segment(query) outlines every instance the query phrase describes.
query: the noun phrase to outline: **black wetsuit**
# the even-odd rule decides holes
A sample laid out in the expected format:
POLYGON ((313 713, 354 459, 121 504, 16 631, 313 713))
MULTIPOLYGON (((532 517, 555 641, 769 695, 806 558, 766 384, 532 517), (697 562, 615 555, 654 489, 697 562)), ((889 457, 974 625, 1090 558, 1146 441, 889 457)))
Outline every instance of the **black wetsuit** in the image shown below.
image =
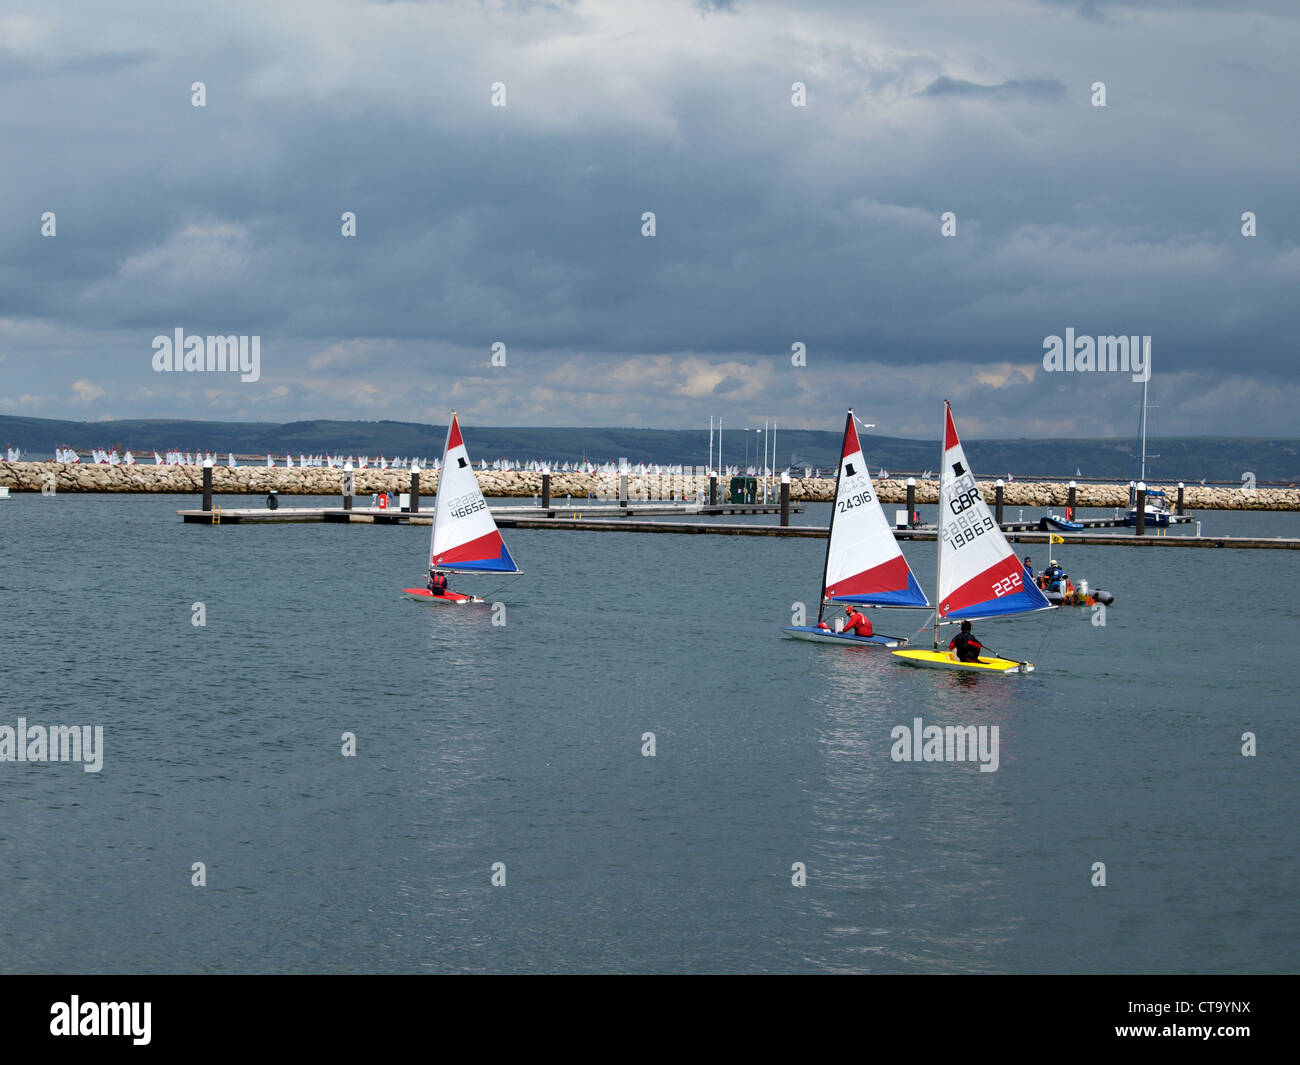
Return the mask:
POLYGON ((958 660, 964 662, 976 662, 983 648, 982 644, 970 633, 961 632, 950 642, 950 649, 955 650, 958 660))

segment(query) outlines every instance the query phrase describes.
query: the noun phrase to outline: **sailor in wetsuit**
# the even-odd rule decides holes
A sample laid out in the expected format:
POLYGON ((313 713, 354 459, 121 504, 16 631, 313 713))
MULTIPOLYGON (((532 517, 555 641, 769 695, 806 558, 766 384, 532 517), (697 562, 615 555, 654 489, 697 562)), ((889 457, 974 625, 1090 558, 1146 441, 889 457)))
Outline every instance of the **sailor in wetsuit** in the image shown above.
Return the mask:
POLYGON ((843 633, 863 637, 870 637, 874 634, 871 622, 854 605, 850 605, 845 608, 846 620, 843 633))
POLYGON ((961 622, 960 631, 949 644, 949 651, 954 651, 959 662, 977 662, 983 648, 982 644, 972 635, 972 624, 968 619, 961 622))
POLYGON ((448 588, 448 583, 445 575, 431 568, 429 574, 428 589, 434 596, 445 596, 448 588))
POLYGON ((1052 559, 1043 574, 1046 589, 1064 591, 1064 584, 1068 578, 1055 559, 1052 559))

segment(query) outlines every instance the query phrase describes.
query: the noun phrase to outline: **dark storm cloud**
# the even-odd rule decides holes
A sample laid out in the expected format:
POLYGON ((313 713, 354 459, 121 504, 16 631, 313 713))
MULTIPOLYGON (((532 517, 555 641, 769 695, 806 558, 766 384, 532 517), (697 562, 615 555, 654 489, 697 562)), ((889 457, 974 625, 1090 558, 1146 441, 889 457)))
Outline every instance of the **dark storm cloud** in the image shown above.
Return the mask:
POLYGON ((954 386, 988 428, 1008 434, 1032 419, 1065 432, 1106 432, 1131 398, 1119 383, 1044 375, 1042 338, 1061 332, 1151 334, 1164 381, 1167 430, 1286 432, 1295 395, 1295 161, 1289 145, 1292 24, 1241 25, 1236 43, 1171 11, 1132 9, 1153 24, 1081 28, 1069 9, 1031 2, 999 21, 944 5, 801 6, 742 4, 719 20, 691 5, 363 5, 328 3, 310 13, 240 4, 189 23, 162 7, 138 5, 133 18, 99 29, 69 8, 39 6, 0 27, 21 91, 0 99, 0 122, 20 164, 6 169, 0 231, 0 367, 10 411, 58 416, 99 412, 123 416, 180 413, 428 417, 458 388, 465 408, 499 422, 694 424, 724 397, 748 416, 771 412, 817 424, 867 382, 907 392, 921 405, 954 386), (150 339, 175 329, 264 335, 265 373, 257 388, 151 374, 150 339), (492 341, 508 344, 509 366, 495 377, 487 364, 492 341), (39 216, 57 211, 58 238, 40 237, 39 216), (1259 237, 1239 235, 1243 210, 1258 213, 1259 237), (1093 81, 1108 83, 1107 108, 1089 105, 1093 81), (807 344, 808 367, 790 367, 790 344, 807 344), (205 81, 209 106, 190 107, 192 82, 205 81), (357 237, 340 236, 341 212, 356 211, 357 237), (489 86, 506 83, 508 106, 490 107, 489 86), (956 213, 957 237, 940 237, 942 212, 956 213), (791 107, 793 82, 807 85, 808 107, 791 107), (640 235, 645 211, 655 212, 657 236, 640 235), (1203 411, 1194 396, 1221 397, 1203 411))

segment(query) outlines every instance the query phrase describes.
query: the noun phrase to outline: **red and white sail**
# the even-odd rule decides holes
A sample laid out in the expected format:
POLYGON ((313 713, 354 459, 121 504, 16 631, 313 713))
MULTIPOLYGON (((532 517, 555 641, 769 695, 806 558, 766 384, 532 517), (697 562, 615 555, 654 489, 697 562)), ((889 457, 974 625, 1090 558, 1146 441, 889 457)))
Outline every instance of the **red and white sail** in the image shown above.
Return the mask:
POLYGON ((824 595, 828 599, 842 602, 894 606, 929 606, 928 601, 903 555, 879 501, 861 449, 852 411, 849 411, 843 440, 836 498, 830 524, 824 595))
POLYGON ((955 428, 949 404, 945 401, 945 424, 939 510, 939 586, 938 613, 940 617, 969 618, 992 617, 1050 608, 1051 604, 1027 576, 1022 564, 1006 540, 976 484, 955 428))
POLYGON ((453 411, 444 450, 437 488, 435 516, 431 540, 429 567, 451 571, 513 573, 520 572, 506 547, 479 487, 461 435, 457 417, 453 411))

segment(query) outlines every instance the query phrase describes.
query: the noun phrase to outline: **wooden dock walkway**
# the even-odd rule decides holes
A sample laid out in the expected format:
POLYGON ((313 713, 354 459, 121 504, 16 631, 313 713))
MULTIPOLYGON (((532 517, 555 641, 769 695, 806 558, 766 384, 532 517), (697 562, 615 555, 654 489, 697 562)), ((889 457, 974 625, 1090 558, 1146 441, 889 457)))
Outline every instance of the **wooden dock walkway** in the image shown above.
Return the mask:
MULTIPOLYGON (((500 526, 518 528, 545 528, 629 532, 826 538, 827 529, 817 526, 781 526, 731 523, 636 521, 611 522, 600 520, 557 518, 521 518, 498 520, 500 526)), ((1118 533, 1072 533, 1007 530, 1007 539, 1013 543, 1049 544, 1054 536, 1064 543, 1113 546, 1281 549, 1300 550, 1300 538, 1284 538, 1176 535, 1137 535, 1118 533)), ((894 529, 895 539, 933 542, 938 538, 934 528, 894 529)))
MULTIPOLYGON (((649 520, 635 516, 648 513, 684 515, 769 514, 778 510, 770 506, 730 504, 681 507, 668 504, 630 505, 626 509, 608 504, 588 508, 492 507, 495 520, 501 528, 555 529, 602 532, 825 538, 828 530, 818 525, 779 525, 726 522, 649 520)), ((1054 541, 1083 545, 1116 546, 1300 550, 1300 538, 1205 536, 1163 533, 1137 536, 1130 532, 1095 532, 1090 529, 1116 524, 1094 518, 1095 524, 1083 532, 1039 531, 1036 522, 1013 522, 1002 525, 1009 542, 1044 545, 1054 541)), ((239 509, 214 511, 184 510, 176 512, 186 523, 205 524, 271 523, 432 524, 433 510, 414 513, 373 507, 346 509, 320 508, 239 509)), ((893 530, 897 540, 932 542, 938 537, 933 525, 893 530)), ((791 505, 796 513, 804 508, 791 505)))
MULTIPOLYGON (((594 519, 608 522, 617 527, 626 527, 628 521, 644 515, 667 516, 771 515, 780 513, 779 504, 687 504, 660 502, 630 502, 625 506, 607 503, 543 507, 531 505, 490 507, 491 511, 500 526, 516 520, 555 518, 594 519)), ((347 523, 428 525, 433 522, 434 506, 431 500, 428 508, 415 513, 396 508, 362 507, 297 508, 281 506, 273 510, 266 508, 227 508, 220 506, 212 510, 188 509, 175 512, 187 523, 211 524, 347 523)), ((790 513, 804 513, 804 504, 791 504, 790 513)))

